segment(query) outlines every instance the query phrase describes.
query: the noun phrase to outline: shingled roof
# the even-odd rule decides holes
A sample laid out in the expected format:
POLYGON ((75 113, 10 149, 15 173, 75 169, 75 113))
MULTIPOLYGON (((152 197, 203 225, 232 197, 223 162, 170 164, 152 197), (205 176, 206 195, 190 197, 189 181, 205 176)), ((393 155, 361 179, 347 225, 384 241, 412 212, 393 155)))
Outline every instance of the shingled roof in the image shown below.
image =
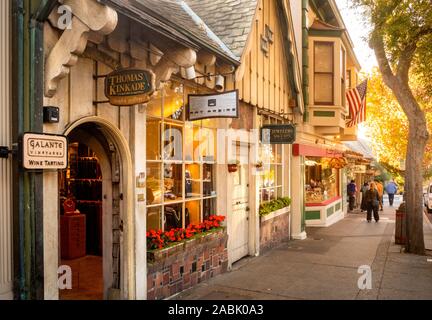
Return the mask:
POLYGON ((236 56, 241 57, 244 49, 246 45, 247 39, 252 27, 253 17, 254 17, 257 5, 257 0, 185 0, 189 5, 204 21, 211 29, 231 50, 236 56))
POLYGON ((181 0, 100 0, 104 3, 115 5, 115 8, 123 11, 124 9, 149 27, 153 26, 155 30, 162 29, 176 36, 177 39, 183 39, 189 42, 204 44, 207 48, 233 61, 239 61, 239 57, 234 54, 229 48, 204 22, 188 5, 185 1, 181 0))

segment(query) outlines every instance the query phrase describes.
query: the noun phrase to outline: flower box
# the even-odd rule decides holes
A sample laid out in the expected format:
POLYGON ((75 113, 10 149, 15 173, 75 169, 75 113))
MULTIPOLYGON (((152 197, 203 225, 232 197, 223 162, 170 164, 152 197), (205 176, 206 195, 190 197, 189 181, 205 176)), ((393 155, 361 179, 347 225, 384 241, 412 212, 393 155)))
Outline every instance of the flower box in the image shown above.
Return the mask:
POLYGON ((195 236, 194 238, 185 240, 162 249, 148 251, 147 256, 147 296, 149 300, 156 300, 165 299, 177 293, 194 286, 203 281, 228 271, 228 255, 227 246, 228 236, 225 228, 221 227, 195 236))

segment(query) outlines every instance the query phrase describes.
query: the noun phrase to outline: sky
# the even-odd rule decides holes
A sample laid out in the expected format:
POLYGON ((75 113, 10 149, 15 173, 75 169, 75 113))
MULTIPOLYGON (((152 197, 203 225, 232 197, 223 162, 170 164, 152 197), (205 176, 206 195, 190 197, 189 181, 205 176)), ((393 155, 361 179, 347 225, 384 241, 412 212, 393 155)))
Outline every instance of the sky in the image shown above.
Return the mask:
POLYGON ((367 41, 368 34, 371 26, 366 25, 362 20, 361 15, 359 10, 351 8, 352 1, 348 0, 336 0, 337 4, 342 16, 351 38, 354 44, 354 49, 358 59, 362 67, 362 71, 369 73, 375 65, 377 67, 377 62, 373 50, 369 48, 367 41))

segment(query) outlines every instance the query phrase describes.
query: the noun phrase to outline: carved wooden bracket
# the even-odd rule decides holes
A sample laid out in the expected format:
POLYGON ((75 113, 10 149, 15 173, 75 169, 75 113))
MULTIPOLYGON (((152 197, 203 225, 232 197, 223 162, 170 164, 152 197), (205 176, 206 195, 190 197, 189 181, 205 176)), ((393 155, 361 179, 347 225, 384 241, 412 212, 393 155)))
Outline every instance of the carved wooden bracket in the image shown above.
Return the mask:
MULTIPOLYGON (((95 0, 60 0, 59 2, 70 7, 73 15, 71 28, 65 29, 57 42, 47 57, 45 67, 45 95, 52 98, 56 93, 58 82, 69 73, 70 68, 77 63, 79 55, 83 53, 86 47, 89 33, 97 33, 102 35, 106 35, 114 31, 116 27, 118 19, 116 11, 106 6, 99 3, 95 0)), ((56 9, 54 9, 49 19, 54 26, 58 20, 58 14, 56 9)))
POLYGON ((172 73, 178 70, 179 67, 188 68, 195 65, 197 59, 197 55, 195 51, 189 48, 177 48, 165 53, 162 57, 159 63, 154 67, 154 71, 156 75, 156 86, 158 87, 161 81, 168 81, 171 77, 172 73))

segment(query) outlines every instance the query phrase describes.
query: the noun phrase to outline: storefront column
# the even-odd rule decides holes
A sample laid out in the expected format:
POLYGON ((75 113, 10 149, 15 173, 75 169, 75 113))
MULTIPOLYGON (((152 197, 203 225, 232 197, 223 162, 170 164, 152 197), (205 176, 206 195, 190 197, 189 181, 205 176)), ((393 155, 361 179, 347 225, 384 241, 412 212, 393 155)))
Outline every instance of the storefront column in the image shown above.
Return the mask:
POLYGON ((292 211, 291 232, 293 239, 300 240, 306 239, 307 236, 304 227, 304 180, 303 167, 304 165, 301 156, 292 156, 291 169, 291 179, 292 201, 291 207, 292 211))
POLYGON ((44 300, 58 300, 59 298, 58 278, 59 254, 59 203, 57 199, 59 193, 58 186, 58 172, 44 172, 43 177, 44 178, 43 182, 44 190, 43 194, 44 208, 43 213, 44 217, 43 222, 43 229, 47 231, 43 234, 44 250, 44 300))
POLYGON ((136 300, 143 300, 147 299, 147 260, 146 237, 146 193, 145 184, 142 184, 142 180, 146 173, 146 117, 145 108, 142 104, 131 109, 132 116, 131 127, 131 149, 134 166, 134 175, 135 179, 134 183, 135 195, 135 219, 133 227, 135 228, 135 241, 134 246, 128 249, 130 254, 135 254, 135 295, 136 300))
MULTIPOLYGON (((12 287, 13 283, 12 270, 12 197, 12 157, 8 159, 0 159, 0 191, 0 267, 0 300, 7 299, 12 299, 12 287)), ((10 5, 11 1, 0 1, 0 43, 3 53, 0 57, 0 70, 2 70, 0 85, 0 145, 11 148, 11 125, 10 92, 10 28, 10 14, 11 10, 10 5)))

